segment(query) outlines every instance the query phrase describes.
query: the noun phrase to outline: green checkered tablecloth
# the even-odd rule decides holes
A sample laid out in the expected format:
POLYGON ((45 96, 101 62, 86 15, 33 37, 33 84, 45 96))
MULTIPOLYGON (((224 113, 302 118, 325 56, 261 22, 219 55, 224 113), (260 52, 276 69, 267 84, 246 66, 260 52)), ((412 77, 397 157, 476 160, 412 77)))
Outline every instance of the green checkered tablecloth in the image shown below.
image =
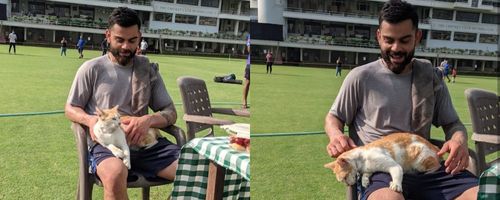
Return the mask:
POLYGON ((207 137, 203 138, 195 138, 189 142, 182 148, 172 194, 172 199, 205 199, 208 177, 209 163, 212 161, 225 168, 224 191, 223 195, 224 199, 250 199, 250 158, 248 153, 240 152, 234 150, 229 147, 229 141, 228 137, 207 137))
POLYGON ((500 199, 500 168, 498 163, 497 163, 491 167, 483 172, 480 177, 479 182, 479 186, 478 199, 481 200, 496 200, 500 199))

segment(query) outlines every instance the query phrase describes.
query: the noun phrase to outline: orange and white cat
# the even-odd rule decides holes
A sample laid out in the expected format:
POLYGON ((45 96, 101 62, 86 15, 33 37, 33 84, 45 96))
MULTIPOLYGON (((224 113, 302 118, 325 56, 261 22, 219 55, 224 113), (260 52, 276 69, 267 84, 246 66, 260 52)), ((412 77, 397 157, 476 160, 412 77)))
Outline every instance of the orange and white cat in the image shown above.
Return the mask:
POLYGON ((140 142, 136 145, 129 147, 127 142, 126 135, 122 128, 120 123, 121 119, 118 110, 118 105, 110 109, 102 109, 96 108, 96 113, 98 117, 98 120, 94 127, 94 134, 98 143, 109 149, 115 156, 123 160, 123 162, 129 170, 131 168, 130 155, 130 148, 137 149, 142 148, 146 149, 151 147, 157 143, 157 139, 160 135, 159 130, 155 128, 150 128, 148 132, 140 142))
POLYGON ((337 180, 352 186, 356 181, 356 177, 358 173, 362 175, 361 180, 363 187, 369 186, 369 177, 375 172, 385 172, 390 174, 392 178, 390 185, 390 189, 398 192, 402 192, 402 185, 403 173, 430 172, 437 170, 440 166, 440 159, 436 153, 440 150, 428 141, 418 135, 407 133, 394 133, 374 141, 366 145, 355 148, 343 153, 333 162, 325 164, 325 168, 330 168, 336 175, 337 180))

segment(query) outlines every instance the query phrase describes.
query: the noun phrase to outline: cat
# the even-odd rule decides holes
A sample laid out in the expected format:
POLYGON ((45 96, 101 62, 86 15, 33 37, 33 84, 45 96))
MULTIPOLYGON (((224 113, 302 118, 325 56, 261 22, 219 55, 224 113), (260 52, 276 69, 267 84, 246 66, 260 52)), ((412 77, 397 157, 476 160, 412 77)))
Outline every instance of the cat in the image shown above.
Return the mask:
POLYGON ((153 128, 149 128, 148 132, 141 140, 138 144, 129 146, 126 137, 125 133, 121 126, 121 120, 126 118, 129 116, 120 117, 118 110, 118 105, 110 109, 102 109, 96 108, 96 113, 98 117, 98 120, 94 127, 94 134, 98 143, 109 149, 115 156, 123 160, 123 162, 129 170, 131 168, 130 155, 130 149, 146 149, 151 147, 157 143, 157 139, 160 135, 159 129, 153 128))
POLYGON ((408 133, 394 133, 374 141, 366 145, 355 148, 341 154, 335 161, 325 164, 324 167, 329 168, 335 173, 338 181, 351 185, 355 184, 357 173, 362 175, 361 180, 363 188, 369 186, 369 178, 375 172, 385 172, 390 174, 392 178, 390 185, 390 189, 397 192, 402 192, 402 185, 403 173, 430 172, 436 171, 440 166, 440 159, 437 153, 440 150, 435 146, 425 139, 417 135, 408 133))

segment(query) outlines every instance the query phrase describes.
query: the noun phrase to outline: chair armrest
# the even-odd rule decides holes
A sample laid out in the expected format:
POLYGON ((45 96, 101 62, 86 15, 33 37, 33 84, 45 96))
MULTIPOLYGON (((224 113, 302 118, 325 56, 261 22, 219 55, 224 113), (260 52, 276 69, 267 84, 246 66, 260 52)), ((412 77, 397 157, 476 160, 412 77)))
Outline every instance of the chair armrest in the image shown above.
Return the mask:
POLYGON ((186 137, 184 131, 180 128, 174 125, 170 125, 170 126, 162 128, 159 129, 175 137, 177 144, 177 145, 182 146, 185 144, 186 144, 186 137))
POLYGON ((78 123, 72 122, 71 129, 72 129, 74 134, 77 147, 77 151, 79 159, 79 178, 80 182, 79 187, 80 187, 79 191, 84 191, 85 189, 85 184, 91 184, 88 175, 89 171, 88 155, 87 134, 84 127, 84 126, 78 123))
POLYGON ((224 125, 233 124, 234 122, 229 120, 219 119, 213 117, 194 115, 184 114, 183 119, 186 121, 200 123, 204 124, 217 125, 224 125))
POLYGON ((212 113, 224 114, 229 115, 233 115, 245 117, 250 117, 250 112, 247 110, 236 109, 226 108, 212 108, 212 113))
POLYGON ((500 144, 500 135, 482 134, 473 133, 471 137, 472 140, 478 142, 482 142, 492 144, 500 144))

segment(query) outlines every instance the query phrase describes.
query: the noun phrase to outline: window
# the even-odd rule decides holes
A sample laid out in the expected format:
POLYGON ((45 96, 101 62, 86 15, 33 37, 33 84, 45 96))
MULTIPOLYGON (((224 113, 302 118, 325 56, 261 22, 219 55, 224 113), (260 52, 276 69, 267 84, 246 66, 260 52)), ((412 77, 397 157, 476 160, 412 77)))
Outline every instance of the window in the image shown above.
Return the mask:
POLYGON ((498 16, 494 14, 483 14, 482 19, 482 23, 495 24, 500 24, 498 18, 498 16))
POLYGON ((437 19, 452 20, 453 18, 453 11, 451 10, 434 9, 433 9, 433 13, 432 18, 437 19))
POLYGON ((450 40, 451 36, 451 32, 449 31, 431 31, 431 39, 442 40, 450 40))
POLYGON ((172 22, 172 13, 154 13, 154 21, 161 21, 168 22, 172 22))
POLYGON ((366 12, 369 11, 369 6, 367 2, 359 2, 357 5, 357 10, 360 11, 366 12))
POLYGON ((59 5, 54 5, 54 12, 55 16, 62 17, 70 17, 70 8, 69 6, 59 5))
POLYGON ((498 37, 497 35, 481 34, 480 34, 479 38, 479 42, 482 43, 494 44, 498 44, 498 37))
POLYGON ((35 15, 38 14, 45 15, 45 4, 40 2, 28 2, 28 12, 35 15))
POLYGON ((12 0, 11 3, 11 11, 14 12, 19 12, 19 6, 20 8, 19 4, 19 0, 12 0))
POLYGON ((172 3, 175 1, 173 0, 156 0, 154 1, 158 1, 165 2, 172 3))
POLYGON ((219 6, 219 0, 201 0, 201 6, 209 7, 213 7, 218 8, 219 6))
POLYGON ((175 19, 175 23, 179 23, 192 24, 196 24, 196 22, 197 16, 187 15, 176 14, 175 19))
POLYGON ((216 26, 217 26, 217 18, 210 17, 206 17, 200 16, 199 23, 199 25, 216 26))
POLYGON ((457 11, 456 16, 456 21, 474 22, 479 22, 479 13, 467 12, 457 11))
POLYGON ((198 5, 198 0, 177 0, 177 3, 180 4, 194 5, 198 5))
POLYGON ((454 41, 472 42, 476 42, 477 33, 469 33, 459 32, 455 32, 454 37, 454 41))

